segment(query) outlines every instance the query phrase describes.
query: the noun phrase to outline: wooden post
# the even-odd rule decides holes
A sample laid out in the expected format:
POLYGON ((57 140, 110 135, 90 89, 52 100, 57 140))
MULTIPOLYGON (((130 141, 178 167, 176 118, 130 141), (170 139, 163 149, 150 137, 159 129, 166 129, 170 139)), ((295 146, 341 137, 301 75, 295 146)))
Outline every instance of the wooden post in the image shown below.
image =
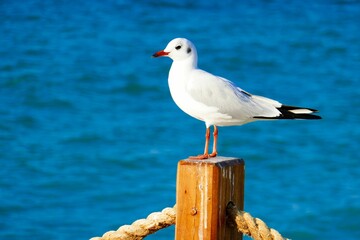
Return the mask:
POLYGON ((242 234, 237 232, 236 228, 226 224, 226 209, 227 205, 231 200, 241 210, 243 210, 244 192, 244 161, 236 158, 219 157, 203 160, 189 160, 191 159, 182 160, 178 163, 176 195, 176 216, 175 239, 180 240, 242 240, 242 234))

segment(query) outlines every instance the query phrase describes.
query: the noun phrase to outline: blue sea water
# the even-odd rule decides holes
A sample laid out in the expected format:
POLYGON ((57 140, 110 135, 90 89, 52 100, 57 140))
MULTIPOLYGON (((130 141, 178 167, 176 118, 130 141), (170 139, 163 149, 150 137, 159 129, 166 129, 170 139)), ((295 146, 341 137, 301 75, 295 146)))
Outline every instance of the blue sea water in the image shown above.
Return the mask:
MULTIPOLYGON (((154 59, 150 57, 154 52, 163 49, 172 38, 181 36, 191 39, 197 46, 201 68, 230 79, 249 92, 273 98, 287 104, 319 108, 323 121, 280 121, 253 123, 241 127, 219 128, 219 155, 241 157, 246 161, 245 209, 290 239, 360 239, 360 170, 359 166, 360 114, 360 2, 348 0, 298 1, 125 1, 43 1, 37 0, 11 1, 5 0, 0 3, 0 239, 89 239, 175 204, 175 189, 176 169, 178 160, 200 153, 203 148, 204 124, 187 116, 175 106, 168 91, 167 74, 171 63, 170 59, 154 59)), ((146 238, 148 239, 173 239, 174 228, 170 227, 146 238)))

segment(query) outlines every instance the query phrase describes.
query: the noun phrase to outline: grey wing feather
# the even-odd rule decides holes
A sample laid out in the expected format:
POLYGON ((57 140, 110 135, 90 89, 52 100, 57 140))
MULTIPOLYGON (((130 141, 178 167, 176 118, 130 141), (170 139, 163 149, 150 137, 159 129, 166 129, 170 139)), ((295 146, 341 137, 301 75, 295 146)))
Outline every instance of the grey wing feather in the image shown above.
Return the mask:
POLYGON ((219 112, 229 115, 233 118, 252 118, 256 116, 266 116, 273 117, 277 116, 281 113, 276 109, 276 105, 281 105, 279 102, 263 97, 250 94, 240 88, 235 86, 231 81, 211 74, 201 70, 196 70, 191 76, 187 86, 187 90, 194 100, 198 101, 208 106, 215 107, 217 108, 219 112))

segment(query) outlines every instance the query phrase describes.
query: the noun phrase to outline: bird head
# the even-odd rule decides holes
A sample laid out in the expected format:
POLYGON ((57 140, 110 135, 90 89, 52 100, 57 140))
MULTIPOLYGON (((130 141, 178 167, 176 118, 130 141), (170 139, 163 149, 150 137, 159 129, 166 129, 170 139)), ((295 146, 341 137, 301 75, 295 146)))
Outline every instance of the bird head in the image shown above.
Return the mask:
POLYGON ((175 38, 169 42, 165 49, 157 52, 153 54, 153 57, 160 57, 165 56, 169 57, 174 61, 179 61, 188 59, 192 59, 196 61, 197 56, 196 49, 192 42, 184 38, 175 38))

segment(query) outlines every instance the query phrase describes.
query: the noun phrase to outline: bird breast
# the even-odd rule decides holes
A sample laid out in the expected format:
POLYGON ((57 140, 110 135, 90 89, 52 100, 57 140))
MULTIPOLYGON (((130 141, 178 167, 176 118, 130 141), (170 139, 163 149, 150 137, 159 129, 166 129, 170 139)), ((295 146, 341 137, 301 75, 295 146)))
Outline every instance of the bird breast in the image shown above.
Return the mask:
POLYGON ((210 106, 203 103, 194 99, 189 93, 187 88, 189 83, 190 75, 192 71, 186 71, 173 65, 170 70, 169 75, 168 82, 170 90, 171 95, 174 101, 179 108, 186 113, 191 116, 197 119, 205 122, 207 126, 214 125, 220 125, 218 126, 226 125, 232 117, 226 114, 220 113, 218 108, 214 106, 210 106))

